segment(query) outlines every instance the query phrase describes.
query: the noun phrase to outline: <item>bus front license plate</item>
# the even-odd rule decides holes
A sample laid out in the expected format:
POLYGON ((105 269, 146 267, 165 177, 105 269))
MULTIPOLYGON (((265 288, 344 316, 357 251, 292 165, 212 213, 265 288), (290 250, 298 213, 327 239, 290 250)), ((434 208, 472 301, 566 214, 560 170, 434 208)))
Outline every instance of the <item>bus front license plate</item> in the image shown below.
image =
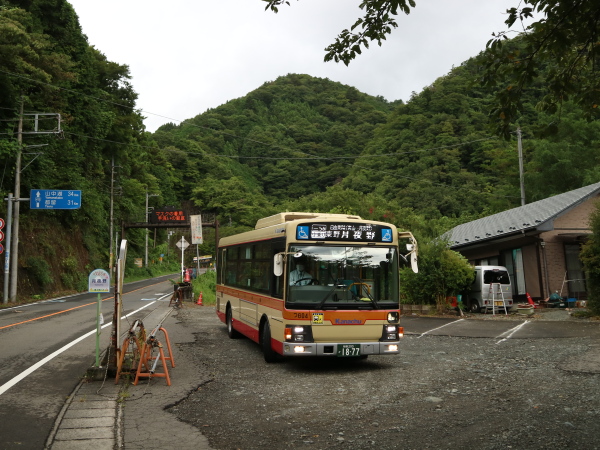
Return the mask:
POLYGON ((337 349, 337 357, 353 357, 360 356, 360 344, 338 344, 337 349))

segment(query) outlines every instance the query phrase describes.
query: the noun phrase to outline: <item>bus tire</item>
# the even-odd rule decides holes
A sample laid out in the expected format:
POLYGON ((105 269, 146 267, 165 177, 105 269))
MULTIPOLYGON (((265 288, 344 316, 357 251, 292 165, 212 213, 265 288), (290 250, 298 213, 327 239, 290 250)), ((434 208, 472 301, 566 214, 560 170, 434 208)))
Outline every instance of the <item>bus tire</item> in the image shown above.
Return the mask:
POLYGON ((261 344, 264 358, 265 362, 270 363, 278 362, 280 359, 278 354, 272 349, 271 344, 271 334, 269 322, 265 321, 262 326, 261 339, 261 344))
POLYGON ((240 337, 240 335, 238 331, 233 328, 232 317, 232 310, 230 306, 228 304, 226 311, 226 322, 228 335, 230 339, 236 339, 240 337))
POLYGON ((479 305, 478 301, 474 299, 472 299, 469 304, 469 312, 473 313, 477 313, 481 312, 481 308, 479 305))

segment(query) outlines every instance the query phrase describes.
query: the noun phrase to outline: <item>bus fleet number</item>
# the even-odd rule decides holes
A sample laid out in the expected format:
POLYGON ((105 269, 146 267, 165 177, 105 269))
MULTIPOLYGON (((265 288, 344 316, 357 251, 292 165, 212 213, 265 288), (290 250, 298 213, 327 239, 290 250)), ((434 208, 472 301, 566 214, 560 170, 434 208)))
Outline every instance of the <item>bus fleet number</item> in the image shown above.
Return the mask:
POLYGON ((294 313, 293 314, 295 319, 303 319, 307 320, 311 318, 310 317, 308 313, 302 312, 296 312, 294 313))

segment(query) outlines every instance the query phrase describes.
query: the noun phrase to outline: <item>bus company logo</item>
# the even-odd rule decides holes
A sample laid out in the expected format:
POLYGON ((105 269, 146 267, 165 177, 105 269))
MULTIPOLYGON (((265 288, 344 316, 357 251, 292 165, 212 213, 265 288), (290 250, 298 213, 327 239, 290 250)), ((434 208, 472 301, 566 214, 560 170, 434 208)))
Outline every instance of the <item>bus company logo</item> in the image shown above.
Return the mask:
POLYGON ((337 325, 362 325, 363 321, 359 319, 335 319, 334 324, 337 325))
POLYGON ((320 324, 324 324, 324 314, 322 313, 312 313, 312 324, 318 325, 320 324))

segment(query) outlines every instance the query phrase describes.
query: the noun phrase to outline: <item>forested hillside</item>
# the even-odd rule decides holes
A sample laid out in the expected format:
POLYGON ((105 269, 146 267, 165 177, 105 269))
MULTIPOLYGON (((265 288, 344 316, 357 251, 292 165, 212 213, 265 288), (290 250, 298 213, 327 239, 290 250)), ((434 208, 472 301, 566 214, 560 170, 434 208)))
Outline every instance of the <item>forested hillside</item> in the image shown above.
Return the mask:
POLYGON ((323 192, 330 186, 340 183, 349 173, 355 158, 359 157, 370 140, 377 126, 385 123, 393 107, 382 98, 373 98, 354 89, 329 80, 291 74, 266 84, 242 98, 236 99, 178 125, 164 125, 153 136, 157 144, 168 152, 169 161, 182 175, 178 187, 180 196, 191 198, 200 208, 217 212, 222 218, 242 225, 253 226, 257 218, 281 208, 288 200, 323 192))
MULTIPOLYGON (((120 221, 143 221, 145 189, 162 194, 161 201, 178 202, 171 188, 174 175, 161 150, 156 147, 144 131, 142 116, 134 109, 137 95, 130 83, 128 67, 107 60, 103 54, 88 43, 70 4, 64 0, 1 0, 0 5, 0 159, 2 166, 0 185, 3 198, 15 191, 15 168, 19 152, 18 133, 21 106, 23 111, 21 198, 28 198, 30 189, 76 189, 82 191, 82 208, 70 211, 31 211, 27 204, 20 204, 19 291, 32 294, 86 288, 88 272, 95 268, 108 266, 110 237, 109 222, 111 177, 114 169, 114 228, 120 232, 120 221), (40 116, 38 131, 55 131, 47 134, 30 134, 34 129, 34 113, 56 113, 61 115, 60 132, 57 116, 40 116)), ((134 230, 128 234, 135 254, 143 242, 141 230, 134 230)), ((1 207, 6 211, 6 201, 1 207)))
MULTIPOLYGON (((23 130, 32 131, 32 112, 59 113, 62 117, 60 134, 23 134, 21 187, 22 197, 28 197, 30 189, 81 189, 82 208, 75 211, 36 211, 21 207, 20 290, 28 294, 83 289, 90 269, 109 265, 111 197, 116 232, 122 222, 144 222, 146 194, 152 195, 150 206, 183 206, 192 212, 216 214, 222 226, 221 236, 253 226, 257 219, 285 209, 351 213, 391 222, 415 232, 418 237, 434 238, 455 224, 520 205, 516 131, 519 126, 523 134, 526 198, 533 201, 599 181, 599 123, 586 121, 579 107, 566 101, 554 114, 538 111, 542 95, 534 85, 523 97, 523 113, 513 122, 511 140, 500 139, 488 117, 494 106, 495 93, 481 82, 482 55, 478 55, 443 76, 405 103, 372 97, 334 81, 297 73, 282 76, 239 98, 178 124, 166 124, 152 134, 145 132, 127 66, 111 62, 88 42, 69 3, 63 0, 0 0, 0 156, 3 167, 0 183, 3 198, 15 190, 15 164, 19 154, 18 131, 21 103, 24 103, 23 130)), ((144 231, 128 230, 129 260, 144 255, 144 231)), ((164 231, 151 241, 153 255, 168 253, 164 231)), ((51 115, 43 121, 51 131, 58 125, 51 115)), ((212 253, 214 243, 207 240, 201 253, 212 253)))

